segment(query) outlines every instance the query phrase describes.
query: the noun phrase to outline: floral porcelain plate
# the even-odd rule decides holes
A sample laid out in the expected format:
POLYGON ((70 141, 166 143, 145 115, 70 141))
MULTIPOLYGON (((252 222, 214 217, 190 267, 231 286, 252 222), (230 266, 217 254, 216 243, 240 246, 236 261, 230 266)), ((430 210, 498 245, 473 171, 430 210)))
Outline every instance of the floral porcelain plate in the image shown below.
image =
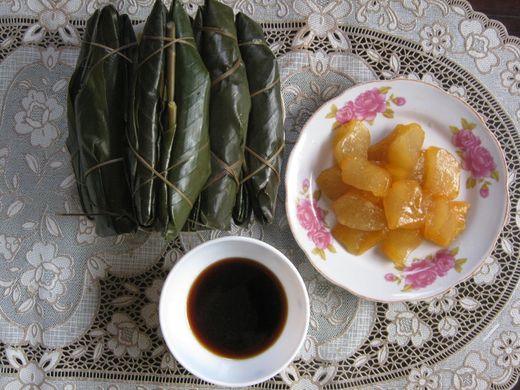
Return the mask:
POLYGON ((389 302, 424 299, 440 294, 473 274, 491 252, 504 223, 508 210, 507 177, 505 160, 499 144, 476 111, 461 100, 429 84, 408 80, 372 82, 355 86, 325 104, 308 120, 291 154, 286 171, 286 212, 293 235, 315 268, 330 281, 365 299, 389 302), (315 180, 321 171, 333 164, 331 141, 333 127, 354 119, 362 119, 368 122, 373 143, 378 141, 392 131, 395 125, 413 122, 419 123, 425 131, 424 148, 433 145, 444 148, 460 159, 463 169, 458 199, 470 201, 471 207, 467 217, 466 229, 449 248, 442 248, 425 241, 410 255, 404 268, 398 269, 374 247, 360 256, 350 255, 329 233, 335 222, 330 201, 321 195, 315 180))

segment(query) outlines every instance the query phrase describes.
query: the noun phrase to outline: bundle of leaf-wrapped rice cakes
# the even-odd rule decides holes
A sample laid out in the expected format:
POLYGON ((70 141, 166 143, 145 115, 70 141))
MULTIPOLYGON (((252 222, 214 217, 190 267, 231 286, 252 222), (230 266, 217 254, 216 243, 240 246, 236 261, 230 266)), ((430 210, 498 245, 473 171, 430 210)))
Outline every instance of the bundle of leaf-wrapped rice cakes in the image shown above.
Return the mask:
POLYGON ((252 212, 261 223, 270 223, 274 218, 284 142, 283 114, 278 66, 259 25, 243 14, 234 15, 230 8, 214 0, 207 0, 192 22, 179 1, 174 1, 168 11, 160 0, 156 1, 137 40, 127 15, 119 15, 111 5, 99 10, 89 19, 75 70, 69 83, 68 106, 69 135, 67 140, 84 215, 95 220, 97 234, 105 236, 143 230, 161 232, 166 239, 174 239, 181 230, 229 229, 232 219, 238 224, 249 224, 252 212))

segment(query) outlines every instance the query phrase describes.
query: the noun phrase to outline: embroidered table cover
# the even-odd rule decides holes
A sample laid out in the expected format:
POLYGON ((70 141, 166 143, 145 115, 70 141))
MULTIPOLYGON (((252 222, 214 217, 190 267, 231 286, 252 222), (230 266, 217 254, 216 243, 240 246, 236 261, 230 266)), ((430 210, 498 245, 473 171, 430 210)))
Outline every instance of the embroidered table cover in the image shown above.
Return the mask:
MULTIPOLYGON (((296 264, 307 286, 312 306, 309 333, 295 361, 279 375, 257 387, 265 389, 344 389, 353 387, 371 389, 506 389, 514 386, 520 371, 520 299, 518 266, 520 215, 517 207, 520 185, 516 177, 520 160, 520 39, 509 36, 501 24, 473 11, 465 0, 293 0, 224 0, 229 5, 262 21, 269 44, 279 59, 286 112, 287 156, 305 121, 321 104, 358 82, 401 77, 424 80, 464 99, 479 111, 501 144, 507 160, 511 213, 494 251, 473 277, 440 297, 419 303, 382 304, 362 300, 332 285, 317 274, 293 240, 284 213, 284 189, 280 194, 276 220, 272 226, 253 225, 246 229, 183 236, 169 245, 158 236, 142 233, 111 238, 96 237, 92 222, 84 217, 64 217, 59 214, 81 212, 68 152, 64 145, 67 136, 66 113, 66 87, 77 57, 86 19, 99 7, 111 3, 138 23, 146 18, 153 0, 0 0, 0 374, 0 388, 8 390, 94 389, 109 390, 211 387, 179 366, 164 346, 158 325, 157 306, 163 279, 181 254, 202 241, 226 234, 244 235, 263 239, 283 251, 296 264)), ((191 15, 203 0, 183 1, 191 15)))

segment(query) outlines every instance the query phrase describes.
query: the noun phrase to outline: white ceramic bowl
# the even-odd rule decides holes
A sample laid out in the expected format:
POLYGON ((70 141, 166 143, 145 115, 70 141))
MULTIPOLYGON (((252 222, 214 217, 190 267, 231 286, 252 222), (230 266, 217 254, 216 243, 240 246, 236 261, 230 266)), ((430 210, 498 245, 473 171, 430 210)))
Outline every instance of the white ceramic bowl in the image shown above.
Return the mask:
POLYGON ((291 230, 296 240, 316 269, 330 281, 365 299, 388 302, 420 300, 439 295, 472 275, 490 254, 501 231, 508 213, 507 170, 504 156, 500 145, 479 114, 463 101, 432 85, 412 80, 387 80, 356 85, 325 104, 313 114, 304 127, 289 159, 286 171, 286 212, 291 230), (403 269, 398 269, 375 247, 360 256, 351 255, 331 235, 330 230, 336 223, 330 200, 322 196, 316 183, 316 178, 322 170, 333 165, 331 141, 332 129, 336 121, 348 121, 352 114, 366 120, 371 133, 372 142, 377 142, 391 132, 397 124, 415 122, 420 124, 425 132, 424 148, 435 146, 445 148, 459 159, 463 168, 458 200, 465 200, 472 204, 467 216, 466 228, 446 251, 439 252, 441 248, 425 241, 412 253, 403 269))
POLYGON ((271 246, 258 240, 244 237, 226 237, 207 242, 193 249, 180 259, 169 274, 162 289, 159 307, 160 325, 165 342, 176 359, 189 371, 203 380, 222 386, 238 387, 247 386, 264 381, 277 374, 291 362, 301 347, 307 332, 309 319, 309 300, 303 280, 294 266, 283 254, 271 246), (288 311, 285 325, 279 337, 272 346, 260 354, 246 359, 231 359, 216 355, 201 345, 192 332, 187 316, 187 300, 190 288, 202 271, 212 264, 220 260, 232 257, 242 257, 257 261, 272 271, 279 279, 286 293, 288 311))

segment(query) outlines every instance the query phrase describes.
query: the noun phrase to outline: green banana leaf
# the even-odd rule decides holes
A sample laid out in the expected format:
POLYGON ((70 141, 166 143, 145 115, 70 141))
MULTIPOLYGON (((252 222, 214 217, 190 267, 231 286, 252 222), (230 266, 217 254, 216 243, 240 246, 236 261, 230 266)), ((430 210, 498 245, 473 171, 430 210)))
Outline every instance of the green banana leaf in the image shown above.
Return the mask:
POLYGON ((251 105, 247 77, 238 46, 233 11, 228 7, 215 0, 206 0, 202 10, 202 27, 200 31, 200 51, 212 81, 210 105, 210 125, 209 129, 211 150, 211 175, 201 195, 199 215, 200 226, 218 229, 229 229, 240 181, 249 113, 251 105))
POLYGON ((67 147, 71 156, 71 160, 76 179, 76 182, 81 205, 87 216, 93 213, 90 200, 88 196, 87 190, 82 181, 83 174, 83 170, 80 164, 80 160, 77 131, 76 126, 76 116, 74 108, 74 102, 81 86, 81 78, 86 64, 87 56, 91 47, 90 43, 92 38, 93 31, 97 26, 100 11, 96 10, 94 14, 88 19, 85 31, 83 37, 83 42, 81 46, 75 69, 70 79, 68 88, 67 103, 68 135, 66 142, 67 147))
POLYGON ((192 27, 197 47, 200 51, 201 41, 201 36, 203 24, 202 15, 202 7, 198 7, 195 17, 192 21, 192 27))
POLYGON ((128 94, 128 80, 131 62, 135 60, 135 47, 120 48, 126 45, 135 44, 135 36, 130 22, 127 16, 120 17, 112 6, 107 6, 101 10, 98 21, 91 38, 95 45, 91 44, 82 74, 81 86, 74 100, 75 126, 77 134, 82 180, 86 187, 96 225, 97 234, 104 236, 135 231, 137 227, 134 213, 124 157, 126 152, 125 131, 128 112, 127 101, 124 97, 128 94))
POLYGON ((278 67, 275 57, 265 41, 262 28, 250 18, 240 12, 236 19, 237 31, 241 54, 246 67, 252 106, 250 114, 245 156, 245 163, 246 169, 244 176, 251 202, 256 218, 263 223, 271 223, 274 217, 278 190, 280 182, 280 172, 283 156, 284 138, 283 105, 280 89, 280 79, 278 67))
MULTIPOLYGON (((158 208, 168 210, 168 219, 164 232, 166 240, 175 238, 184 225, 199 195, 211 172, 209 138, 208 128, 209 122, 210 77, 196 46, 190 20, 180 1, 173 1, 170 11, 168 26, 174 25, 176 38, 174 63, 175 67, 174 75, 168 75, 167 90, 174 90, 174 100, 176 104, 176 129, 171 127, 171 121, 167 121, 170 126, 162 139, 162 143, 173 143, 170 155, 162 154, 161 158, 166 157, 168 161, 160 163, 167 173, 166 178, 173 186, 167 185, 167 203, 159 202, 158 208), (174 85, 170 85, 174 79, 174 85)), ((169 116, 167 111, 164 116, 169 116)))
MULTIPOLYGON (((132 22, 127 14, 124 14, 119 17, 121 40, 122 47, 124 47, 123 54, 125 54, 126 58, 122 58, 121 65, 122 70, 120 71, 124 74, 123 79, 127 81, 123 84, 123 92, 125 95, 124 104, 125 110, 123 111, 124 115, 124 120, 126 124, 126 128, 128 128, 130 121, 133 117, 133 103, 129 95, 133 93, 132 81, 135 73, 134 71, 134 67, 138 59, 138 45, 132 22)), ((126 139, 122 143, 127 150, 128 146, 126 139)), ((127 171, 128 173, 128 167, 126 167, 127 171)))
POLYGON ((150 227, 155 223, 156 197, 156 178, 153 170, 157 168, 159 157, 159 139, 162 128, 161 119, 161 113, 163 109, 163 97, 165 62, 165 34, 167 11, 161 0, 156 0, 150 14, 146 20, 138 50, 137 61, 134 67, 134 74, 132 86, 133 106, 127 135, 129 145, 128 162, 133 199, 139 224, 143 227, 150 227))
POLYGON ((161 232, 165 235, 169 221, 168 192, 167 174, 170 161, 174 138, 176 131, 176 124, 177 108, 174 100, 175 84, 175 45, 172 41, 175 37, 175 29, 173 23, 168 22, 170 18, 167 14, 167 27, 165 31, 165 70, 162 82, 163 92, 162 101, 163 111, 161 114, 161 129, 159 141, 159 156, 157 170, 161 176, 156 178, 156 183, 155 220, 154 229, 161 232))
MULTIPOLYGON (((246 183, 242 183, 237 194, 236 201, 233 211, 233 219, 236 225, 240 226, 249 224, 250 220, 251 220, 252 208, 250 196, 247 188, 246 183)), ((243 166, 242 172, 242 176, 244 176, 244 172, 245 166, 243 166)))

